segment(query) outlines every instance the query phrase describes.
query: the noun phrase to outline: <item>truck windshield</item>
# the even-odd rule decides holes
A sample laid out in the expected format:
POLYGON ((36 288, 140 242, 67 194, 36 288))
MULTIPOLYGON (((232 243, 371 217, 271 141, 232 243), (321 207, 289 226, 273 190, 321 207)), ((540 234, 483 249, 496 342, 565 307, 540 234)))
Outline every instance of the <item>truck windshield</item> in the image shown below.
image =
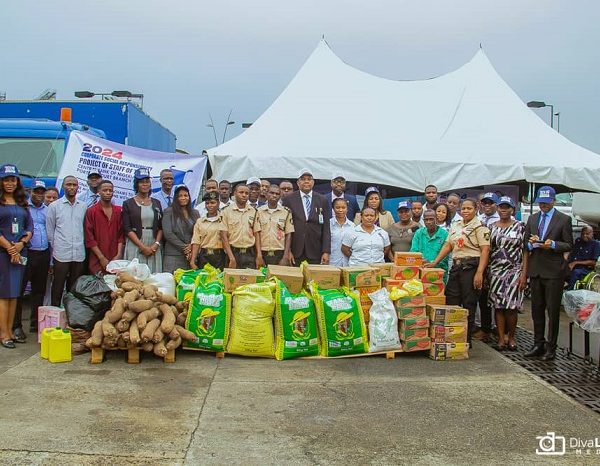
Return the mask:
POLYGON ((65 142, 64 139, 46 139, 24 138, 2 138, 0 141, 0 160, 4 163, 11 163, 17 166, 21 174, 33 177, 56 177, 63 159, 65 142))

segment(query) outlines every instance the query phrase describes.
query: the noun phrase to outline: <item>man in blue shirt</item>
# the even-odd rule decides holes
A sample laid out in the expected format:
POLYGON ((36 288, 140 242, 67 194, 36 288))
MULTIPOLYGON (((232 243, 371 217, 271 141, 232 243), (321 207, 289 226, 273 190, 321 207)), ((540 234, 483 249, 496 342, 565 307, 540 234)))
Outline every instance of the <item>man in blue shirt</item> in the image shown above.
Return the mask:
POLYGON ((171 169, 163 169, 160 173, 161 190, 151 195, 151 197, 156 199, 160 201, 163 212, 174 202, 173 195, 174 175, 171 169))
POLYGON ((600 241, 593 239, 593 230, 590 226, 586 225, 581 229, 581 236, 575 242, 572 250, 568 258, 568 264, 570 272, 568 288, 573 289, 576 282, 584 278, 589 272, 593 271, 597 261, 600 256, 600 241))
MULTIPOLYGON (((45 293, 51 256, 46 227, 46 215, 47 207, 44 203, 46 188, 45 183, 41 180, 35 180, 31 190, 29 210, 34 224, 34 232, 29 244, 28 260, 23 281, 23 293, 27 283, 31 281, 30 304, 30 333, 37 333, 38 322, 37 315, 38 307, 42 306, 45 293)), ((22 297, 18 299, 13 329, 15 339, 25 339, 25 334, 22 327, 22 297)))

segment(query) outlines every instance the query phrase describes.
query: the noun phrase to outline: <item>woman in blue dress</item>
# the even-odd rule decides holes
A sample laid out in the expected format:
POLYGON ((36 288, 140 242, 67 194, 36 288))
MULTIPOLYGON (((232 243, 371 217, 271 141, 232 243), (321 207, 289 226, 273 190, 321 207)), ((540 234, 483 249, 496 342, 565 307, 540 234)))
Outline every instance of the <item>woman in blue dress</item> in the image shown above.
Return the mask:
POLYGON ((17 167, 11 164, 0 165, 0 341, 2 346, 6 348, 15 348, 15 342, 24 342, 24 339, 16 339, 12 332, 12 328, 15 314, 17 299, 21 294, 22 284, 27 258, 27 247, 32 235, 33 223, 29 210, 25 191, 21 183, 17 167))

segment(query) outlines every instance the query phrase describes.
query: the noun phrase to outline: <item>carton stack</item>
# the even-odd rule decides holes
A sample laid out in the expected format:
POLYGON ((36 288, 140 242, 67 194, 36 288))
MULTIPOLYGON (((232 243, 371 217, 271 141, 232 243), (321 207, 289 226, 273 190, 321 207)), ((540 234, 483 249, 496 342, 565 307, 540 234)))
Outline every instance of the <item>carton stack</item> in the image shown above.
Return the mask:
POLYGON ((431 341, 428 334, 429 320, 426 308, 425 295, 411 296, 401 298, 395 302, 395 305, 399 321, 399 332, 403 351, 408 352, 426 350, 430 348, 431 341))
POLYGON ((368 295, 381 288, 381 272, 380 268, 365 266, 358 267, 341 267, 342 286, 353 289, 358 293, 360 300, 361 308, 363 312, 365 323, 369 323, 369 311, 372 305, 372 302, 368 295))
POLYGON ((419 277, 423 283, 424 293, 426 297, 427 304, 434 305, 439 305, 437 304, 445 305, 446 303, 444 277, 445 269, 437 268, 421 268, 420 271, 419 277))
POLYGON ((468 345, 467 341, 468 327, 468 310, 457 306, 435 305, 427 305, 427 311, 430 321, 430 327, 429 332, 431 340, 430 358, 436 360, 455 360, 468 359, 468 345))

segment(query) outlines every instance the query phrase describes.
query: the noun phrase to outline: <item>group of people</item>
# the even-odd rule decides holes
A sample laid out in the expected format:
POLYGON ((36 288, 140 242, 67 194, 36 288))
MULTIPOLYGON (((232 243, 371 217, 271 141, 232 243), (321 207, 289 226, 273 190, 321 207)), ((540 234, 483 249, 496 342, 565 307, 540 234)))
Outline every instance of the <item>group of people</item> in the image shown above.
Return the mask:
MULTIPOLYGON (((295 186, 287 180, 277 184, 254 177, 233 186, 227 181, 206 180, 202 201, 194 208, 189 189, 183 185, 175 187, 173 173, 167 169, 160 172, 161 189, 153 194, 149 170, 141 167, 134 172, 133 196, 120 207, 113 203, 113 184, 96 172, 88 173, 88 188, 78 197, 78 179, 70 175, 63 179, 61 199, 37 179, 27 197, 14 164, 0 167, 0 324, 1 345, 10 347, 26 338, 21 328, 20 301, 26 283, 31 281, 31 313, 34 317, 43 299, 49 267, 53 269, 51 305, 60 306, 65 285, 68 289, 83 273, 103 273, 111 260, 136 258, 154 273, 201 267, 208 263, 217 268, 258 268, 264 265, 298 265, 302 262, 340 266, 391 262, 396 251, 422 252, 426 265, 445 269, 447 304, 462 306, 469 310, 469 338, 487 339, 496 320, 499 350, 516 350, 515 331, 524 291, 529 279, 536 344, 527 355, 554 358, 558 328, 558 314, 566 270, 590 266, 592 260, 587 242, 579 249, 588 254, 569 265, 565 256, 573 244, 570 218, 554 209, 555 192, 550 186, 541 187, 536 200, 542 212, 530 216, 526 226, 515 219, 516 203, 509 197, 486 192, 478 201, 451 193, 441 203, 436 185, 426 186, 422 198, 397 204, 398 221, 383 206, 383 198, 377 187, 368 187, 362 209, 354 196, 346 192, 346 177, 339 171, 331 177, 331 191, 324 195, 314 191, 315 179, 310 168, 299 171, 295 186), (549 335, 545 340, 545 312, 549 314, 549 335), (476 332, 474 318, 479 308, 481 325, 476 332)), ((30 331, 36 331, 37 319, 32 318, 30 331)))

